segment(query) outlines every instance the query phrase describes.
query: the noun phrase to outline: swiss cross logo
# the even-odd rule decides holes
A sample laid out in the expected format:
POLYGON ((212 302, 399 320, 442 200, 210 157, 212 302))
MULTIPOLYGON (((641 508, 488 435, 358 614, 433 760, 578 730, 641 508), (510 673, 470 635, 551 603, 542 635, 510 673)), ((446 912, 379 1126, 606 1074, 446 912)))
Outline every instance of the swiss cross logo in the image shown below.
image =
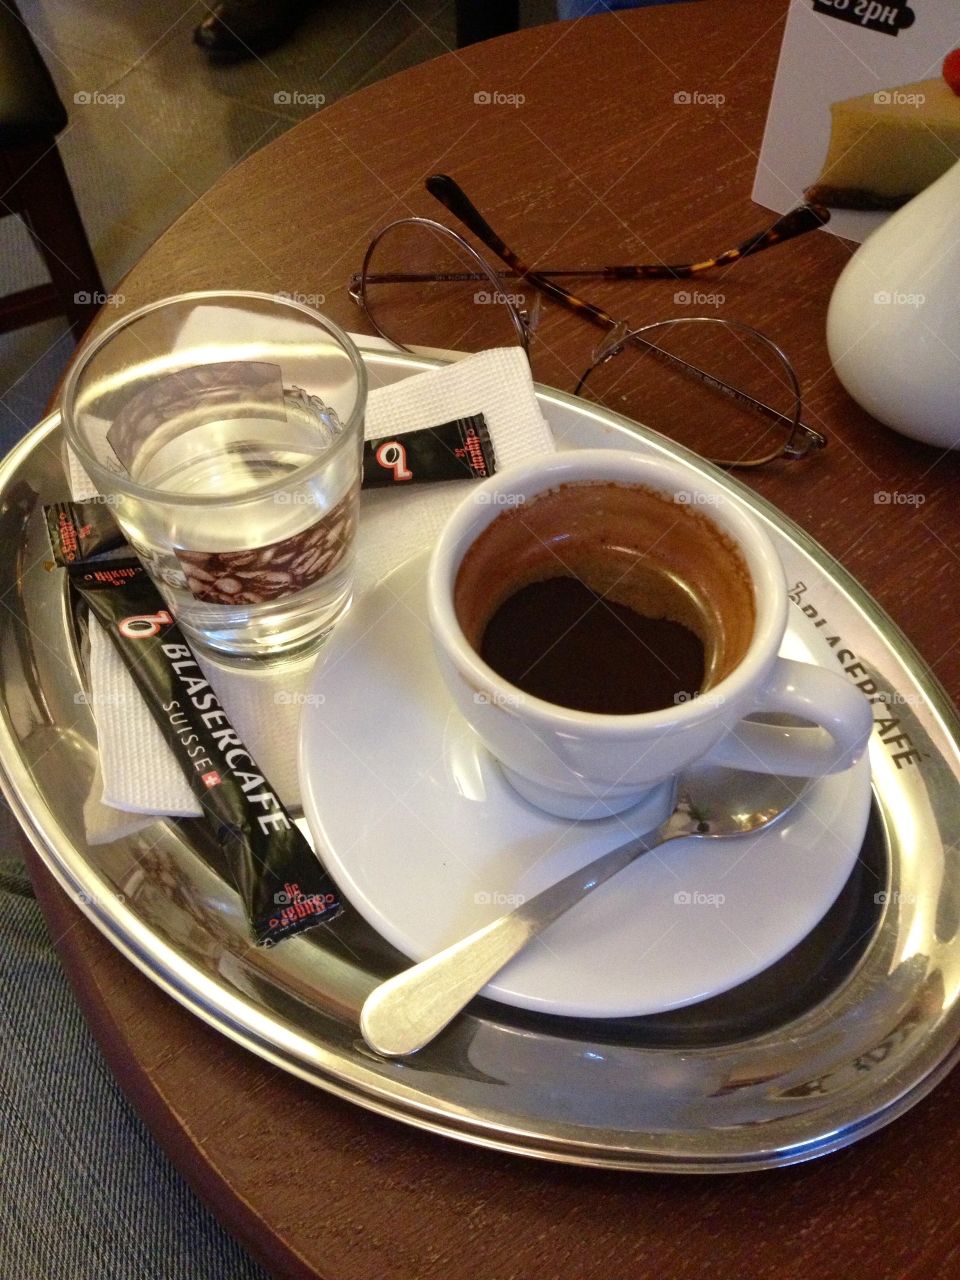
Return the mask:
POLYGON ((217 771, 212 770, 202 775, 202 780, 207 788, 210 788, 221 784, 221 776, 217 771))

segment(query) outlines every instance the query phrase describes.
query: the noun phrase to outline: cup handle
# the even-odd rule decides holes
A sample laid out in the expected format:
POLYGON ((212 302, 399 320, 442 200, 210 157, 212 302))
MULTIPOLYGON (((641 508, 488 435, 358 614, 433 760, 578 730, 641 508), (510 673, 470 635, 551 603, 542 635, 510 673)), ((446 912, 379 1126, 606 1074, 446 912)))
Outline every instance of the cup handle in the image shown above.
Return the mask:
POLYGON ((741 721, 707 753, 711 762, 756 772, 780 773, 801 777, 814 777, 844 771, 858 761, 867 745, 873 724, 872 710, 866 698, 841 675, 808 664, 778 657, 771 675, 757 697, 756 712, 783 712, 811 722, 818 727, 791 727, 741 721))

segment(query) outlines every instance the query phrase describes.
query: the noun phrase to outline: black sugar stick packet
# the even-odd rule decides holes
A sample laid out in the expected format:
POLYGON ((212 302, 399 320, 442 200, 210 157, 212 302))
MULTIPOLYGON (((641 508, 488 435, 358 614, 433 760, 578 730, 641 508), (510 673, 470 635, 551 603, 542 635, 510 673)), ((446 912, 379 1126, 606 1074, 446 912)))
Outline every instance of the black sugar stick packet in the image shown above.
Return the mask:
POLYGON ((362 484, 363 489, 442 481, 486 478, 496 471, 496 461, 489 430, 483 415, 478 413, 432 427, 417 429, 364 442, 362 484))
POLYGON ((319 923, 331 921, 341 910, 340 894, 235 730, 163 600, 103 503, 60 503, 44 509, 55 561, 67 570, 72 587, 103 626, 128 669, 202 809, 202 818, 217 839, 259 945, 271 945, 319 923))

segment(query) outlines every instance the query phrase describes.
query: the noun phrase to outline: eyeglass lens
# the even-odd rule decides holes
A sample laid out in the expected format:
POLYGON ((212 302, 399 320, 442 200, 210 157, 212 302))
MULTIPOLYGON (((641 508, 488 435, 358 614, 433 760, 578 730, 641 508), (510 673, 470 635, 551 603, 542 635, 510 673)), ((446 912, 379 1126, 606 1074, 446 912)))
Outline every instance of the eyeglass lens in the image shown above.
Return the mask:
POLYGON ((616 355, 593 366, 579 388, 580 395, 656 430, 705 457, 726 463, 746 465, 778 455, 791 437, 800 409, 790 368, 758 333, 708 317, 650 325, 638 334, 641 343, 627 341, 616 355))
POLYGON ((380 332, 401 346, 471 351, 518 344, 521 338, 510 311, 510 303, 522 310, 528 290, 518 289, 517 281, 500 280, 492 270, 485 273, 482 260, 464 247, 454 236, 423 222, 398 222, 382 233, 369 255, 365 269, 364 298, 368 314, 380 332), (434 280, 431 276, 452 276, 460 279, 434 280))

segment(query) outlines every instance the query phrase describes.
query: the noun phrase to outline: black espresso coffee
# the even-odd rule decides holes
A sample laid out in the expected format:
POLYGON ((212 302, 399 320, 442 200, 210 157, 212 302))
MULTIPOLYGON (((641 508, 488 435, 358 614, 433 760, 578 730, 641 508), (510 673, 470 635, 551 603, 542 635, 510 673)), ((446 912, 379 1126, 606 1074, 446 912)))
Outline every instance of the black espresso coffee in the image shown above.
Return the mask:
POLYGON ((741 662, 754 632, 755 605, 749 571, 736 544, 698 507, 646 487, 596 481, 562 485, 502 513, 473 541, 460 566, 454 587, 454 611, 468 641, 489 666, 518 690, 558 705, 600 714, 627 715, 673 707, 717 684, 741 662))
POLYGON ((562 575, 526 585, 502 603, 484 628, 479 654, 497 673, 527 694, 579 710, 607 714, 632 714, 657 710, 683 702, 701 691, 705 674, 704 642, 690 628, 668 618, 648 618, 626 605, 603 598, 579 580, 562 575))

